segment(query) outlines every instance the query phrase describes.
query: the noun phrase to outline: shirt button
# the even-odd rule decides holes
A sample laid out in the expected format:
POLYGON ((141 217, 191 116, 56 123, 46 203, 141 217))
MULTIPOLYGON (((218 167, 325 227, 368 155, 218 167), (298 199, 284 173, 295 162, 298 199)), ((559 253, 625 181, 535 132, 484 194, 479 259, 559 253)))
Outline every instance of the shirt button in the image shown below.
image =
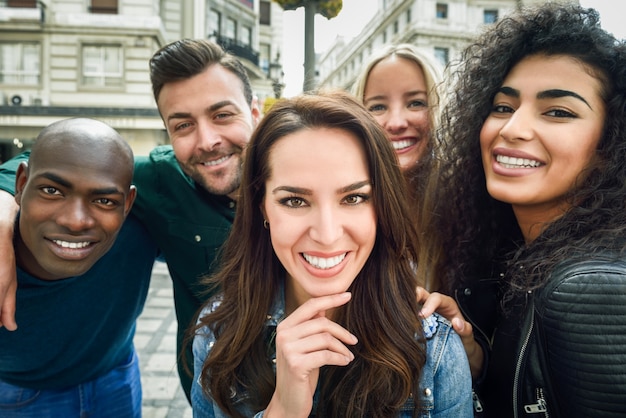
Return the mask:
POLYGON ((230 201, 228 205, 229 205, 229 208, 233 209, 235 207, 235 203, 234 201, 230 201))
POLYGON ((194 239, 195 239, 196 242, 200 242, 201 240, 201 236, 199 235, 195 235, 194 239))
POLYGON ((432 392, 430 388, 426 388, 425 390, 424 388, 424 392, 425 396, 431 396, 432 392))

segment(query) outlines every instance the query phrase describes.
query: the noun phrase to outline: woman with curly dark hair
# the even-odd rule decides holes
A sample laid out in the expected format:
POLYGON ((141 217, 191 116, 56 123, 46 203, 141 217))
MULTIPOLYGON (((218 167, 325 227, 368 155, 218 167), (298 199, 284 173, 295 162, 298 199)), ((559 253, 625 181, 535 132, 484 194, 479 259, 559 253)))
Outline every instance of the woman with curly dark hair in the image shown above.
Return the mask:
POLYGON ((594 9, 550 3, 536 8, 523 9, 504 18, 465 49, 451 80, 450 102, 442 116, 440 167, 431 180, 438 184, 432 221, 424 232, 439 237, 442 247, 433 246, 430 262, 448 294, 455 296, 458 306, 448 297, 433 293, 425 305, 424 314, 438 306, 462 336, 479 392, 480 403, 488 416, 625 416, 626 404, 626 46, 600 27, 599 16, 594 9))
POLYGON ((417 248, 404 182, 392 147, 378 123, 357 100, 344 92, 302 96, 277 102, 264 117, 252 137, 244 163, 243 178, 233 229, 223 251, 221 268, 209 282, 223 289, 221 296, 206 303, 197 325, 193 345, 195 375, 191 398, 195 416, 200 417, 380 417, 471 417, 471 377, 463 346, 448 322, 438 315, 420 318, 420 308, 413 294, 416 283, 414 270, 417 248))

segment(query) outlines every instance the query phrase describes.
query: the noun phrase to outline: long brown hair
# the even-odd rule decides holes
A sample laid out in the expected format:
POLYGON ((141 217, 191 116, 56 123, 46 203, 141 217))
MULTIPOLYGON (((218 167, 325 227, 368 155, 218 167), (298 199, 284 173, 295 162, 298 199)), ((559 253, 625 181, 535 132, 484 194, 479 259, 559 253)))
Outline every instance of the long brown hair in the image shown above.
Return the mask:
POLYGON ((335 321, 358 337, 359 343, 353 349, 356 359, 346 367, 327 366, 322 369, 317 416, 363 417, 386 417, 396 414, 412 393, 418 393, 420 375, 426 357, 418 306, 414 291, 416 281, 413 267, 416 260, 416 236, 410 219, 403 178, 398 166, 394 164, 395 154, 383 131, 362 105, 345 92, 324 92, 278 101, 265 116, 252 137, 245 160, 240 196, 232 231, 223 249, 221 269, 209 281, 209 285, 219 285, 223 292, 221 305, 199 321, 196 331, 207 325, 215 335, 216 341, 203 367, 200 382, 205 391, 228 415, 241 416, 233 404, 232 391, 247 392, 246 404, 255 411, 262 410, 268 405, 275 388, 275 376, 268 352, 268 338, 264 326, 286 272, 273 252, 268 231, 263 228, 263 217, 260 209, 265 193, 265 184, 270 175, 269 158, 274 144, 285 136, 303 129, 324 127, 345 130, 360 139, 365 150, 372 186, 372 199, 377 216, 377 236, 371 255, 351 286, 352 302, 338 309, 335 321))

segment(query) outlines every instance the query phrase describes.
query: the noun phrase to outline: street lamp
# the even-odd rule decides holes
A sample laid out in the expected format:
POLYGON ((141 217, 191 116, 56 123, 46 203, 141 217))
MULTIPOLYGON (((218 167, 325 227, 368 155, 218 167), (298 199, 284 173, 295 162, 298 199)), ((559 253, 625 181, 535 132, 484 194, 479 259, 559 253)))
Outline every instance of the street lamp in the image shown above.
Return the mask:
POLYGON ((271 62, 269 65, 269 73, 275 97, 277 99, 281 98, 282 92, 285 85, 283 82, 283 78, 284 74, 282 65, 279 61, 280 57, 280 54, 278 54, 275 61, 271 62))

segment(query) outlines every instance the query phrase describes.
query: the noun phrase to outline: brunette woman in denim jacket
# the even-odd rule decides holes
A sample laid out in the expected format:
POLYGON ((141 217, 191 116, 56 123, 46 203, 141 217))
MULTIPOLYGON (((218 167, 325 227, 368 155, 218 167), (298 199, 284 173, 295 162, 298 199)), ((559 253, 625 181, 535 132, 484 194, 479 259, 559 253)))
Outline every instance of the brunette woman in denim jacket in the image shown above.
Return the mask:
POLYGON ((434 175, 440 186, 431 233, 438 233, 444 243, 436 270, 470 323, 465 322, 453 300, 434 294, 426 303, 425 314, 438 304, 462 337, 480 390, 481 406, 487 416, 569 417, 576 416, 626 416, 626 110, 626 47, 601 28, 598 14, 592 9, 552 3, 516 12, 491 27, 464 51, 458 70, 451 76, 455 83, 442 121, 440 170, 434 175))
POLYGON ((471 417, 471 378, 463 346, 447 321, 438 315, 421 318, 414 292, 416 280, 412 266, 416 258, 415 232, 410 220, 404 183, 393 149, 381 128, 361 104, 345 92, 328 92, 278 101, 264 117, 253 136, 245 158, 242 185, 233 230, 223 250, 221 269, 208 283, 220 286, 223 292, 204 306, 194 333, 193 347, 195 363, 192 402, 195 417, 363 417, 471 417))

